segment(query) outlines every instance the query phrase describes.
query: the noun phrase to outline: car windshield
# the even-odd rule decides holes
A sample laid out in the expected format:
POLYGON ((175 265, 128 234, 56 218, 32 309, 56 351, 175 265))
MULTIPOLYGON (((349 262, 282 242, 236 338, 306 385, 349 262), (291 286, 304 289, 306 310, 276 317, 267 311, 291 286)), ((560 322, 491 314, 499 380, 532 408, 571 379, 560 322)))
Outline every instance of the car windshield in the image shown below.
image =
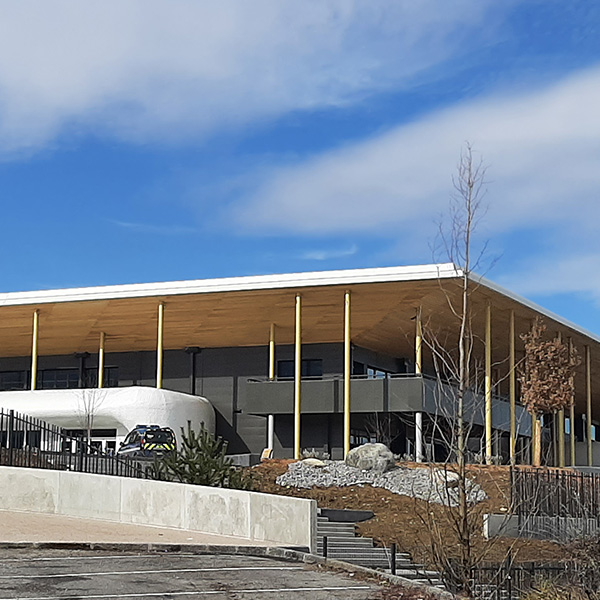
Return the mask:
POLYGON ((131 445, 129 444, 139 443, 140 439, 140 434, 136 431, 132 431, 126 438, 124 442, 125 445, 131 445))
POLYGON ((170 431, 159 430, 157 431, 147 431, 145 436, 146 442, 153 443, 159 443, 164 444, 169 443, 173 443, 173 435, 170 431))

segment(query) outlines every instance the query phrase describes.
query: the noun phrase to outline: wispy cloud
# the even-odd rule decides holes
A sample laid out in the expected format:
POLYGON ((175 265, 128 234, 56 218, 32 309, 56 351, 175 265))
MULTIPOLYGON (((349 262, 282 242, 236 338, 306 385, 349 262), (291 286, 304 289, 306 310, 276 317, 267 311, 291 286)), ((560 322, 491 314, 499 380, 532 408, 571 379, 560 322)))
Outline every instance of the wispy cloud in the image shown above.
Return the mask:
POLYGON ((471 141, 489 165, 490 210, 488 217, 491 233, 547 226, 577 226, 577 235, 597 235, 597 224, 600 217, 600 168, 600 66, 576 74, 551 86, 515 96, 495 96, 457 105, 364 141, 314 157, 301 163, 265 173, 264 180, 252 194, 236 207, 235 217, 241 227, 260 232, 269 228, 304 234, 323 234, 357 232, 401 236, 427 233, 434 217, 446 209, 460 149, 465 140, 471 141))
POLYGON ((129 222, 114 220, 112 223, 118 227, 139 233, 157 235, 165 235, 169 236, 174 235, 186 235, 198 233, 197 229, 190 227, 171 225, 158 225, 134 222, 129 222))
POLYGON ((306 0, 297 3, 274 0, 199 2, 192 0, 106 0, 95 2, 21 0, 0 3, 0 150, 7 152, 37 148, 66 131, 99 134, 126 140, 161 141, 201 138, 215 131, 277 117, 290 111, 309 110, 357 101, 372 93, 438 75, 437 67, 469 50, 480 39, 493 44, 495 27, 513 2, 488 0, 390 0, 374 3, 370 0, 306 0))
POLYGON ((307 260, 322 261, 331 260, 331 259, 348 257, 357 254, 358 250, 358 246, 353 244, 350 248, 312 250, 304 252, 301 256, 302 259, 307 260))
POLYGON ((535 296, 549 296, 557 294, 578 294, 592 297, 598 306, 600 303, 600 249, 597 251, 580 253, 563 256, 557 254, 525 260, 518 270, 512 273, 504 275, 501 279, 502 283, 524 295, 535 296))

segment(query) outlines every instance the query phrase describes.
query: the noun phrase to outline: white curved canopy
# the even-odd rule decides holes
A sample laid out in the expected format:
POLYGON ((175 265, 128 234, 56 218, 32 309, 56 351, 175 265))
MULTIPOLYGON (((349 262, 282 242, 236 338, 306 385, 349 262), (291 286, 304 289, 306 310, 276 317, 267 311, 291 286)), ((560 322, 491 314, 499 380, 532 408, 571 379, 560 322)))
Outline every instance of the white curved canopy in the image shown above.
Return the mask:
POLYGON ((181 442, 181 428, 187 428, 188 421, 197 431, 202 425, 214 435, 215 421, 214 409, 208 400, 202 397, 161 389, 140 386, 136 387, 22 391, 7 391, 0 393, 0 409, 11 410, 69 429, 86 429, 87 415, 93 415, 92 429, 116 429, 118 438, 122 438, 138 424, 156 424, 162 426, 171 427, 181 442))

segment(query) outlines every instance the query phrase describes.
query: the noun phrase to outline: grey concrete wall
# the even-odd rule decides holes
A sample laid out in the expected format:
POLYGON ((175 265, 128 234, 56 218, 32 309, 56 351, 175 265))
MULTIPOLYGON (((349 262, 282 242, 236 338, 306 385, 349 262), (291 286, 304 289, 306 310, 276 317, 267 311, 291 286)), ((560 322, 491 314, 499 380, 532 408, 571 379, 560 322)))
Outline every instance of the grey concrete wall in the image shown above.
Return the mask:
POLYGON ((483 519, 484 527, 484 538, 489 539, 496 536, 503 537, 523 538, 564 542, 583 537, 597 536, 600 531, 600 522, 595 517, 591 519, 554 516, 538 516, 520 517, 516 515, 500 514, 485 514, 483 519))
POLYGON ((316 547, 316 501, 237 490, 72 472, 10 467, 0 467, 0 509, 55 514, 119 522, 169 527, 219 535, 235 536, 245 540, 267 542, 283 546, 305 546, 314 551, 316 547))

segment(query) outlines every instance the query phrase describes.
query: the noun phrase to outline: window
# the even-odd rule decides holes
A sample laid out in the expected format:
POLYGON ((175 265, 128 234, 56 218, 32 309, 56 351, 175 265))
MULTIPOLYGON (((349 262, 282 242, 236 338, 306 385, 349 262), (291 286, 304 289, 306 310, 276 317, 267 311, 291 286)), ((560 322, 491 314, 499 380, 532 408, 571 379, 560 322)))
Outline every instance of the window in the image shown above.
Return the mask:
POLYGON ((371 435, 367 432, 363 430, 352 429, 350 433, 350 443, 351 447, 356 447, 368 443, 374 443, 377 441, 375 436, 371 435))
POLYGON ((353 361, 353 375, 364 375, 366 372, 366 367, 363 363, 355 361, 353 361))
MULTIPOLYGON (((79 368, 64 368, 62 369, 51 369, 43 370, 38 373, 38 389, 73 389, 79 387, 79 368)), ((104 387, 118 387, 118 367, 105 367, 104 374, 104 387)), ((90 368, 84 370, 84 387, 91 388, 97 387, 97 368, 90 368)))
POLYGON ((79 370, 75 368, 76 369, 54 369, 44 370, 38 373, 38 389, 69 389, 79 387, 79 370))
POLYGON ((382 370, 375 368, 377 367, 368 366, 367 369, 367 374, 368 378, 382 379, 386 377, 386 372, 382 370))
MULTIPOLYGON (((104 367, 104 376, 103 387, 118 387, 118 367, 104 367)), ((90 368, 85 370, 85 387, 94 388, 98 385, 98 368, 90 368)))
MULTIPOLYGON (((301 367, 301 377, 322 377, 323 373, 322 359, 303 359, 301 367)), ((289 379, 294 378, 294 360, 280 360, 277 364, 277 377, 281 379, 289 379)))
POLYGON ((0 390, 4 391, 28 389, 28 371, 6 371, 4 372, 0 372, 0 390))

